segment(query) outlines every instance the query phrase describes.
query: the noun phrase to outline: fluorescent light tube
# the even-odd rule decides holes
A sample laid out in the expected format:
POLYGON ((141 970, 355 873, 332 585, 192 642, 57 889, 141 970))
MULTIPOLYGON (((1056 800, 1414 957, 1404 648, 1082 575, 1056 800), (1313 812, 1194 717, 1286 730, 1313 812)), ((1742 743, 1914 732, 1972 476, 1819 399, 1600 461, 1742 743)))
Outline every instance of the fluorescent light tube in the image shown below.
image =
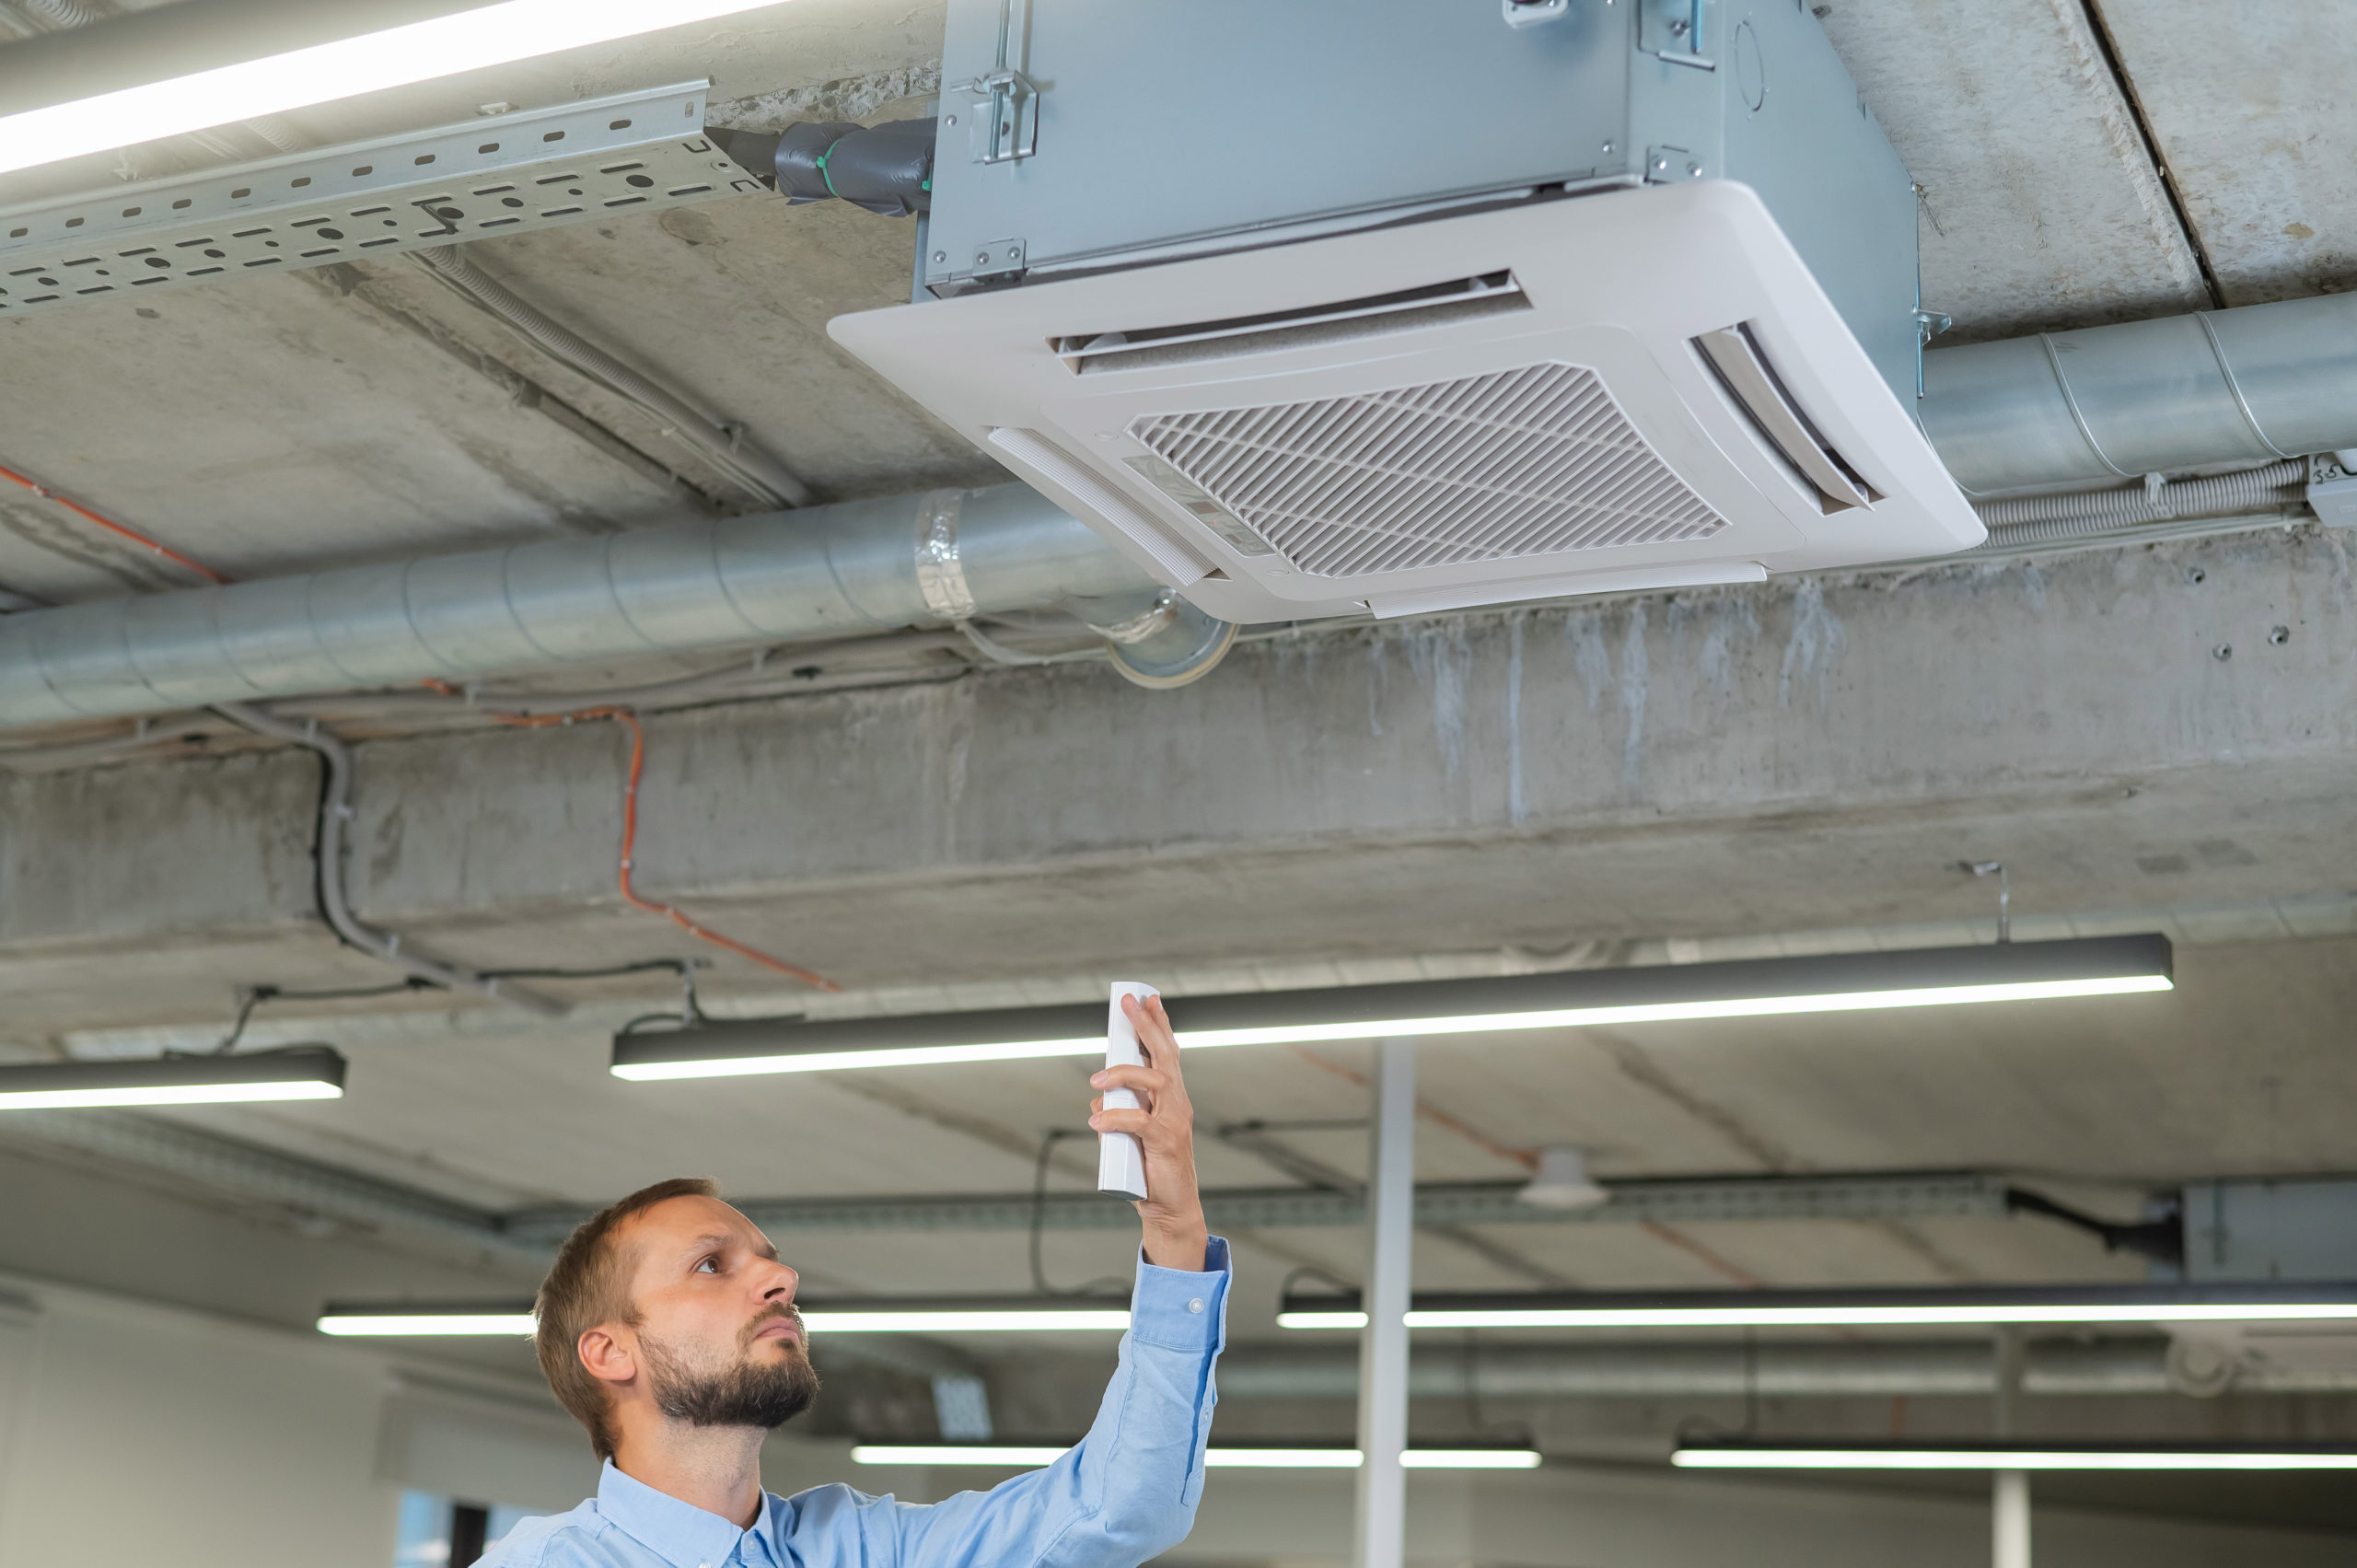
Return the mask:
POLYGON ((536 1320, 530 1312, 420 1313, 389 1312, 372 1314, 329 1312, 317 1318, 318 1330, 331 1335, 354 1337, 450 1336, 529 1336, 536 1331, 536 1320))
POLYGON ((2228 1471, 2357 1469, 2357 1446, 2328 1447, 2285 1445, 2270 1448, 2120 1446, 1983 1447, 1880 1446, 1855 1448, 1756 1446, 1680 1448, 1672 1455, 1673 1465, 1698 1469, 1893 1469, 1914 1470, 2184 1470, 2228 1471))
MULTIPOLYGON (((803 1324, 810 1333, 931 1333, 1124 1331, 1130 1327, 1130 1310, 1119 1298, 1062 1304, 1016 1297, 921 1298, 879 1298, 803 1304, 803 1324)), ((475 1303, 331 1305, 316 1321, 320 1332, 343 1336, 505 1336, 531 1334, 535 1324, 528 1303, 475 1303)))
POLYGON ((274 1050, 219 1055, 168 1056, 116 1061, 50 1063, 0 1066, 0 1110, 99 1107, 164 1106, 341 1098, 346 1065, 341 1054, 326 1045, 304 1045, 274 1050))
MULTIPOLYGON (((1171 1003, 1178 1040, 1188 1051, 1230 1046, 1737 1018, 2133 994, 2171 990, 2171 947, 2165 936, 2134 936, 1681 965, 1183 998, 1171 1003)), ((618 1077, 642 1081, 1090 1055, 1102 1050, 1101 1024, 1090 1004, 981 1012, 827 1020, 728 1021, 615 1036, 611 1071, 618 1077)))
MULTIPOLYGON (((1989 1287, 1880 1290, 1771 1290, 1665 1293, 1530 1293, 1518 1295, 1419 1295, 1404 1318, 1410 1329, 1693 1329, 2026 1324, 2157 1324, 2214 1322, 2357 1320, 2357 1283, 2269 1283, 1989 1287)), ((1276 1320, 1283 1330, 1356 1330, 1365 1328, 1366 1316, 1353 1296, 1295 1297, 1283 1304, 1276 1320)))
POLYGON ((506 0, 455 13, 0 116, 0 173, 472 71, 766 7, 781 0, 506 0))
POLYGON ((1045 1307, 1027 1310, 839 1310, 814 1308, 803 1312, 804 1324, 812 1332, 896 1332, 941 1333, 958 1332, 1126 1331, 1131 1322, 1127 1308, 1082 1310, 1045 1307))
MULTIPOLYGON (((921 1446, 858 1445, 852 1449, 853 1462, 868 1465, 963 1465, 1009 1468, 1047 1466, 1062 1457, 1068 1448, 1039 1446, 959 1445, 921 1446)), ((1214 1447, 1206 1450, 1205 1465, 1212 1468, 1357 1469, 1364 1460, 1358 1448, 1214 1447)), ((1538 1469, 1543 1457, 1535 1450, 1469 1449, 1421 1449, 1405 1451, 1401 1458, 1402 1468, 1443 1469, 1538 1469)))

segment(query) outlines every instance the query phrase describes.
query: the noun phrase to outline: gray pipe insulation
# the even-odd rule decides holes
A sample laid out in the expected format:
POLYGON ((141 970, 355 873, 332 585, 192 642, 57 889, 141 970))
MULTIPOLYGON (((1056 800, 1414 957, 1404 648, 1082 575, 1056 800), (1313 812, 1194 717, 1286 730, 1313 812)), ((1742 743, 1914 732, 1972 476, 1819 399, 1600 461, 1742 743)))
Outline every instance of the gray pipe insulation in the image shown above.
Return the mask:
POLYGON ((461 683, 494 674, 629 656, 857 634, 1046 607, 1064 607, 1104 635, 1116 667, 1144 685, 1179 684, 1216 664, 1236 632, 1178 598, 1092 531, 1023 484, 946 491, 63 607, 0 616, 0 726, 23 726, 441 680, 461 683))
POLYGON ((1936 350, 1923 355, 1922 426, 1958 485, 1972 496, 2077 484, 2116 484, 2152 473, 2293 459, 2357 447, 2357 294, 2339 294, 1936 350))

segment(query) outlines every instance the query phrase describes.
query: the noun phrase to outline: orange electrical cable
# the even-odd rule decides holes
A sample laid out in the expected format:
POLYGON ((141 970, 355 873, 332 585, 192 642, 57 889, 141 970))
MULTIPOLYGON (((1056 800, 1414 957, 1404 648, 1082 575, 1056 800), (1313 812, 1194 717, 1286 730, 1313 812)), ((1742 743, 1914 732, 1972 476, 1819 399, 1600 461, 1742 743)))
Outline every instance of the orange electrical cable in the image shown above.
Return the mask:
POLYGON ((11 469, 0 465, 0 477, 63 507, 103 529, 125 539, 171 561, 215 585, 228 585, 233 579, 123 524, 118 522, 11 469))
POLYGON ((537 715, 493 714, 499 723, 515 727, 542 727, 576 722, 610 720, 628 726, 633 740, 624 806, 624 825, 618 876, 619 891, 632 907, 664 915, 692 936, 721 947, 772 970, 791 976, 822 991, 840 992, 841 985, 817 973, 702 927, 674 905, 649 900, 637 894, 633 885, 633 860, 638 824, 638 799, 645 752, 644 731, 635 713, 625 707, 603 706, 558 714, 537 715))

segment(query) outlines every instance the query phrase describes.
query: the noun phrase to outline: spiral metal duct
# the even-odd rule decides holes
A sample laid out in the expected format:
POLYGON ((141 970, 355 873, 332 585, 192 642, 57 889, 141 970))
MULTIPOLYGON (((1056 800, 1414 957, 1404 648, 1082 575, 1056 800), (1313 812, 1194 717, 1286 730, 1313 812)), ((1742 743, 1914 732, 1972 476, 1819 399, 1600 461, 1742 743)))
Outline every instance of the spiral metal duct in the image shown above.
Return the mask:
POLYGON ((483 676, 626 656, 836 636, 1049 607, 1068 608, 1105 635, 1117 668, 1148 684, 1174 684, 1207 670, 1232 643, 1234 628, 1186 605, 1088 528, 1022 484, 946 491, 64 607, 0 616, 0 726, 20 726, 483 676))
POLYGON ((1924 354, 1922 423, 1935 449, 1961 487, 1972 494, 2140 479, 2146 473, 2283 459, 2357 447, 2357 294, 2340 294, 1937 350, 1924 354))

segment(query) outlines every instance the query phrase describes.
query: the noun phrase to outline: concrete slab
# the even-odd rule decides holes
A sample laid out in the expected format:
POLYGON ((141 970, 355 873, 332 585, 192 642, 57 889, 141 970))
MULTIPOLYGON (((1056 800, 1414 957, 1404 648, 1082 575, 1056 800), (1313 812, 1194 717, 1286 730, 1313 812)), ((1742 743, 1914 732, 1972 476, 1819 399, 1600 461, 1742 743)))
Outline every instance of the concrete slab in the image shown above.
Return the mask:
POLYGON ((2079 0, 1996 0, 1963 6, 1934 0, 1876 4, 1838 0, 1813 6, 1922 191, 1923 304, 1954 316, 1956 343, 2201 309, 2210 304, 2194 258, 2079 0))
POLYGON ((2340 292, 2357 283, 2357 129, 2346 110, 2347 86, 2357 61, 2346 7, 2186 7, 2157 0, 2103 0, 2102 9, 2165 158, 2231 305, 2340 292))

